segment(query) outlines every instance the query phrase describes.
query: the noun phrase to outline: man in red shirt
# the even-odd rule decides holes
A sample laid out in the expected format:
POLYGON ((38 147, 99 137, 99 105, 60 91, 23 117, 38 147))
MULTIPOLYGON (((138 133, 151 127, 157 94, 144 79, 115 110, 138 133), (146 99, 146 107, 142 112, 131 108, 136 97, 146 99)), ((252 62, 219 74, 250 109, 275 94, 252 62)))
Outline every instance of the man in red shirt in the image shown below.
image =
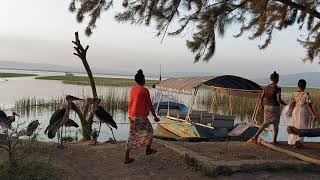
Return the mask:
POLYGON ((129 137, 127 141, 126 148, 125 160, 124 162, 125 164, 133 162, 135 160, 132 158, 130 158, 130 150, 134 148, 138 148, 146 146, 146 155, 148 155, 158 152, 151 148, 152 141, 153 135, 153 129, 151 124, 147 117, 149 115, 150 111, 154 117, 154 120, 158 123, 159 119, 156 115, 150 98, 150 94, 147 88, 144 87, 145 83, 145 78, 142 70, 140 69, 135 76, 135 80, 137 84, 133 86, 130 92, 130 97, 128 111, 130 126, 129 137))

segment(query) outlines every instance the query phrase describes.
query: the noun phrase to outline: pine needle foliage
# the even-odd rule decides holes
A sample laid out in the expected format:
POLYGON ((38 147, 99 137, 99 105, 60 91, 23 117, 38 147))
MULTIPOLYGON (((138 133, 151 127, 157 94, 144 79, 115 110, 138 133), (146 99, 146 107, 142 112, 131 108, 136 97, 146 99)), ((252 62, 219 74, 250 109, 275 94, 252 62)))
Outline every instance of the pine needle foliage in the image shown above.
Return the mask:
MULTIPOLYGON (((303 36, 299 36, 298 41, 307 51, 305 60, 310 60, 311 62, 320 55, 320 17, 319 6, 320 0, 122 0, 122 10, 114 15, 117 22, 128 22, 134 24, 143 24, 148 26, 152 23, 157 31, 157 35, 162 37, 162 41, 166 35, 171 36, 181 35, 183 32, 192 34, 191 39, 187 40, 186 44, 189 50, 195 54, 195 62, 201 61, 209 61, 215 53, 216 45, 216 35, 223 36, 230 25, 240 24, 239 33, 233 36, 238 38, 246 32, 250 34, 248 38, 252 40, 261 39, 264 41, 259 46, 260 50, 268 47, 272 41, 272 36, 276 29, 280 31, 297 24, 303 36), (174 25, 179 24, 175 28, 169 27, 172 23, 174 25), (193 27, 191 33, 188 27, 193 27)), ((115 0, 71 0, 69 10, 75 13, 78 22, 82 22, 86 16, 90 19, 85 31, 87 35, 91 35, 94 28, 96 28, 96 23, 102 12, 110 10, 115 0)))

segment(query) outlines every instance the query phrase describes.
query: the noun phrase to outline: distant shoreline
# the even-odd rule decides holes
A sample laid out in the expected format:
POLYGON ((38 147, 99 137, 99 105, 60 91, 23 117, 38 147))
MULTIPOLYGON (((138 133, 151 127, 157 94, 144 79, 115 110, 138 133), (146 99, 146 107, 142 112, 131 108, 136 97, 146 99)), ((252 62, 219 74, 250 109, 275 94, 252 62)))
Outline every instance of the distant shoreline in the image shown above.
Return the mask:
MULTIPOLYGON (((62 73, 66 73, 67 71, 51 70, 41 69, 31 69, 15 68, 10 68, 0 67, 0 71, 1 69, 4 70, 15 70, 24 71, 41 72, 51 72, 62 73)), ((103 75, 120 76, 131 76, 127 74, 123 74, 119 73, 120 74, 114 73, 94 73, 93 71, 93 74, 98 75, 103 75)), ((73 73, 86 74, 86 73, 84 70, 83 72, 79 71, 68 71, 69 72, 73 73)))
MULTIPOLYGON (((90 85, 89 78, 86 76, 78 76, 72 75, 68 76, 64 75, 66 76, 40 76, 35 78, 35 79, 44 80, 57 80, 61 81, 66 84, 83 85, 90 85)), ((131 86, 135 84, 136 84, 134 80, 133 79, 123 78, 99 77, 94 77, 95 83, 98 86, 131 86)), ((151 86, 153 85, 158 81, 154 80, 146 80, 146 86, 151 86)))
POLYGON ((21 77, 26 77, 35 76, 39 76, 36 74, 22 73, 14 73, 0 72, 0 78, 6 78, 21 77))

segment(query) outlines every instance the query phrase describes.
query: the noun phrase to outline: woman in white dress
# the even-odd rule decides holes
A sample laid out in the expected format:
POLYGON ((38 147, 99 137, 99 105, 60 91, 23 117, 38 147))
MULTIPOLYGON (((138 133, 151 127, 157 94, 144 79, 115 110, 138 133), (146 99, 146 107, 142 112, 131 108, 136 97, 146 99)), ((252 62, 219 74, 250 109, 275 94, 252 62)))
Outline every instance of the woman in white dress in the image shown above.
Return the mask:
MULTIPOLYGON (((298 83, 298 86, 299 90, 295 92, 293 92, 292 99, 291 107, 292 111, 292 126, 299 129, 306 129, 308 125, 309 121, 309 119, 313 118, 314 120, 315 115, 314 111, 312 107, 311 97, 309 93, 305 92, 306 85, 306 81, 304 79, 300 79, 298 83)), ((291 145, 295 145, 297 148, 302 147, 303 141, 304 138, 297 135, 292 134, 288 134, 288 144, 291 145)))

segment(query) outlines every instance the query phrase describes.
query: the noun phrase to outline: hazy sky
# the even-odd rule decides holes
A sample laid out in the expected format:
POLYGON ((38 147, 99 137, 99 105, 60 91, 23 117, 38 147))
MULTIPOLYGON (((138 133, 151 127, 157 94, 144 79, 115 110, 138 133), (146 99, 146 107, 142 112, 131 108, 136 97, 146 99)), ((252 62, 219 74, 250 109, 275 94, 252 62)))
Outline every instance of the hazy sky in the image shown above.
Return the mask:
MULTIPOLYGON (((78 30, 83 43, 89 45, 88 60, 92 67, 109 70, 108 69, 133 72, 138 68, 143 68, 145 72, 157 72, 160 63, 164 72, 208 72, 226 74, 234 74, 253 78, 267 76, 275 69, 282 74, 290 74, 300 72, 319 72, 320 65, 316 63, 303 63, 301 59, 305 56, 305 51, 296 40, 300 33, 296 27, 274 34, 273 41, 270 47, 262 51, 257 48, 261 41, 250 41, 246 36, 236 39, 231 36, 237 33, 236 29, 229 30, 227 35, 223 38, 218 38, 215 56, 207 63, 193 64, 193 56, 185 46, 186 37, 173 38, 167 37, 161 45, 161 39, 155 36, 156 32, 153 28, 126 24, 119 24, 113 20, 113 12, 104 13, 97 23, 98 28, 94 30, 94 34, 89 38, 85 37, 83 32, 85 24, 76 24, 75 15, 68 12, 69 0, 0 0, 0 61, 5 60, 25 62, 46 63, 70 66, 81 66, 80 61, 74 56, 71 42, 74 38, 73 33, 78 30)), ((116 6, 114 11, 119 11, 116 6)))

